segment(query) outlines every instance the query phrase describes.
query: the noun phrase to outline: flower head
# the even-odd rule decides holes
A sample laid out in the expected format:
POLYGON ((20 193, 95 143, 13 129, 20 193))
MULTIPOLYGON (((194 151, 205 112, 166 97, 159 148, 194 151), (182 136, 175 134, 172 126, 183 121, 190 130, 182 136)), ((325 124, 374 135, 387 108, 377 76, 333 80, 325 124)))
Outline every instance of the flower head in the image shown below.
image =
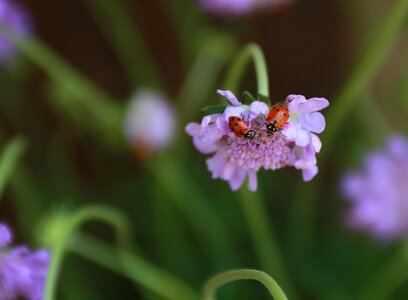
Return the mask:
POLYGON ((134 95, 130 103, 125 120, 125 134, 129 143, 133 146, 134 149, 140 151, 158 151, 168 147, 172 141, 174 134, 176 125, 175 114, 173 109, 168 100, 161 94, 155 91, 149 90, 141 90, 134 95))
POLYGON ((43 299, 43 294, 50 256, 48 252, 44 250, 40 250, 35 252, 31 251, 25 246, 16 247, 9 250, 5 248, 11 241, 11 234, 8 228, 4 225, 0 224, 0 248, 0 299, 5 300, 13 300, 22 297, 29 300, 39 300, 43 299))
POLYGON ((342 186, 344 195, 349 199, 352 204, 352 208, 346 219, 349 226, 366 232, 376 239, 385 242, 389 242, 404 237, 408 237, 408 186, 405 181, 408 176, 408 141, 402 136, 395 135, 389 138, 388 143, 385 149, 368 154, 365 159, 364 169, 356 172, 350 172, 344 176, 342 186))
MULTIPOLYGON (((316 153, 320 150, 321 144, 319 138, 314 133, 305 145, 298 145, 295 138, 289 138, 279 131, 271 135, 267 130, 265 118, 270 109, 266 103, 259 101, 254 101, 249 106, 241 104, 231 91, 224 91, 218 90, 218 94, 224 96, 230 103, 222 113, 205 116, 200 124, 194 123, 187 124, 186 132, 193 137, 193 143, 201 153, 215 153, 215 155, 207 160, 207 165, 212 174, 213 178, 218 178, 228 181, 233 190, 237 190, 242 184, 246 177, 248 177, 249 188, 254 192, 257 188, 257 173, 260 169, 275 170, 288 166, 292 166, 303 171, 303 179, 308 182, 317 174, 316 153), (230 129, 229 122, 231 116, 236 116, 247 122, 249 129, 254 132, 253 137, 249 138, 239 137, 230 129)), ((291 125, 290 120, 287 126, 291 125)))
POLYGON ((217 15, 224 15, 235 16, 242 15, 257 11, 261 11, 265 9, 271 8, 275 8, 284 5, 286 5, 293 2, 293 0, 199 0, 199 3, 203 10, 204 10, 217 15))
MULTIPOLYGON (((0 0, 0 25, 3 29, 8 31, 16 38, 25 38, 29 36, 32 32, 32 28, 30 18, 26 13, 15 1, 9 0, 0 0)), ((16 47, 9 37, 3 32, 0 32, 0 64, 3 65, 7 63, 16 53, 16 47)))

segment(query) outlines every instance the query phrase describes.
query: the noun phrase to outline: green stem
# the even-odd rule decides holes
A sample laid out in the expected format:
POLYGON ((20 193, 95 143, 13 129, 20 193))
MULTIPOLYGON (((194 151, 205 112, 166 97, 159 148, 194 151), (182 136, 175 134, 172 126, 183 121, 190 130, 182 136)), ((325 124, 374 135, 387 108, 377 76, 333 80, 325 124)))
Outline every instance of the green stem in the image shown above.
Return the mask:
POLYGON ((288 299, 283 291, 275 280, 267 274, 258 270, 244 269, 235 270, 222 273, 213 277, 208 280, 204 287, 203 296, 203 300, 216 300, 215 294, 217 289, 228 283, 239 280, 255 280, 263 284, 267 289, 271 295, 276 300, 286 300, 288 299))
POLYGON ((262 204, 262 197, 260 191, 256 193, 251 192, 246 189, 242 189, 239 193, 242 209, 249 227, 255 250, 258 258, 263 269, 268 273, 279 280, 288 292, 293 298, 293 286, 289 278, 287 270, 282 262, 283 260, 276 240, 275 233, 273 232, 271 223, 268 221, 268 217, 266 213, 266 209, 262 204))
POLYGON ((44 297, 45 300, 53 300, 55 297, 57 286, 57 280, 64 256, 67 250, 68 245, 73 235, 78 229, 83 224, 90 221, 101 221, 111 225, 116 231, 118 243, 124 247, 129 244, 129 237, 128 224, 125 217, 119 212, 111 208, 100 205, 92 205, 81 209, 72 215, 67 217, 63 224, 61 232, 60 231, 58 237, 51 249, 52 256, 49 268, 44 297))
POLYGON ((361 290, 358 299, 365 300, 382 300, 391 299, 393 293, 405 283, 408 281, 408 273, 407 269, 408 259, 408 244, 406 241, 402 246, 399 252, 378 271, 374 275, 361 290))
POLYGON ((123 0, 84 0, 85 4, 88 5, 89 9, 100 28, 116 52, 121 62, 123 67, 131 81, 133 86, 138 85, 152 85, 159 87, 163 85, 163 81, 148 47, 145 43, 141 34, 132 18, 129 14, 129 10, 124 5, 123 0))
POLYGON ((139 284, 151 290, 165 299, 174 300, 196 300, 199 298, 196 292, 182 281, 169 273, 158 268, 137 255, 121 248, 117 250, 91 236, 80 233, 69 247, 70 251, 102 266, 139 284), (119 252, 120 260, 117 254, 119 252))
POLYGON ((16 137, 9 142, 5 147, 1 155, 0 160, 0 204, 1 202, 2 196, 6 185, 8 182, 12 174, 26 149, 26 144, 25 140, 21 137, 16 137))
POLYGON ((238 55, 228 73, 225 82, 224 86, 229 89, 233 91, 237 92, 239 83, 246 68, 251 58, 254 63, 257 80, 258 88, 258 93, 263 94, 261 95, 269 96, 269 83, 267 67, 264 55, 262 50, 259 45, 254 43, 250 43, 243 48, 238 55))
POLYGON ((380 27, 378 32, 373 40, 361 57, 343 88, 333 102, 334 103, 327 116, 327 120, 329 120, 328 126, 323 135, 324 139, 323 143, 324 149, 320 159, 321 163, 326 161, 334 146, 342 125, 351 110, 355 105, 358 98, 372 82, 377 72, 387 57, 395 42, 401 29, 408 12, 408 0, 397 0, 380 27))

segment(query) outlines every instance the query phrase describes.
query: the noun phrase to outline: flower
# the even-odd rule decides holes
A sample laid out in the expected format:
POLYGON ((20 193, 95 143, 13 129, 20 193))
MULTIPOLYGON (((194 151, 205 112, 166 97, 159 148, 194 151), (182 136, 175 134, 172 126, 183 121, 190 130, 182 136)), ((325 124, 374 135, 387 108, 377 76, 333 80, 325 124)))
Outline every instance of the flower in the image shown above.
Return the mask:
POLYGON ((143 151, 147 152, 154 151, 158 151, 164 149, 169 146, 173 139, 175 131, 176 123, 174 110, 165 96, 155 91, 145 89, 147 90, 141 90, 133 96, 127 111, 127 114, 125 118, 125 134, 128 141, 136 151, 143 151))
POLYGON ((213 14, 226 16, 224 15, 235 16, 242 15, 270 8, 275 8, 280 6, 289 4, 293 2, 293 0, 200 0, 199 3, 203 10, 213 14))
POLYGON ((389 139, 385 149, 368 154, 365 159, 364 163, 364 167, 361 171, 350 172, 345 175, 342 181, 342 191, 352 204, 352 208, 347 215, 346 222, 352 228, 358 229, 366 232, 374 238, 383 242, 390 242, 397 239, 408 236, 408 186, 406 182, 408 175, 408 141, 403 136, 397 135, 393 135, 389 139))
MULTIPOLYGON (((0 26, 2 26, 3 30, 7 30, 16 38, 27 38, 32 32, 32 28, 31 21, 29 17, 26 13, 15 1, 9 0, 0 0, 0 26)), ((4 32, 0 32, 0 64, 3 65, 9 62, 11 58, 15 55, 17 51, 16 47, 9 37, 4 32)))
POLYGON ((4 224, 0 224, 0 299, 5 300, 13 300, 22 297, 29 300, 39 300, 43 299, 43 295, 50 257, 48 251, 44 250, 40 250, 35 252, 31 251, 25 246, 16 247, 9 250, 5 248, 11 241, 11 234, 9 230, 4 224))
MULTIPOLYGON (((289 138, 280 132, 271 135, 267 133, 265 117, 270 109, 266 103, 259 101, 254 101, 249 106, 241 104, 231 91, 218 90, 217 93, 225 97, 230 103, 221 114, 215 114, 203 117, 201 124, 191 123, 187 125, 186 132, 193 137, 193 143, 199 151, 206 154, 215 153, 213 157, 207 159, 207 165, 214 178, 218 178, 228 181, 232 190, 237 190, 243 183, 248 176, 249 189, 254 192, 257 188, 257 172, 261 169, 274 170, 289 166, 302 170, 304 180, 309 181, 317 174, 316 153, 321 149, 321 143, 317 135, 311 134, 308 143, 302 145, 298 145, 295 138, 289 138), (253 139, 238 137, 230 130, 228 122, 231 116, 237 116, 247 122, 250 129, 254 131, 253 139)), ((305 123, 297 118, 293 118, 294 122, 301 123, 300 130, 305 123)), ((294 126, 290 120, 286 126, 294 126)), ((315 125, 313 120, 309 122, 312 127, 315 125)))

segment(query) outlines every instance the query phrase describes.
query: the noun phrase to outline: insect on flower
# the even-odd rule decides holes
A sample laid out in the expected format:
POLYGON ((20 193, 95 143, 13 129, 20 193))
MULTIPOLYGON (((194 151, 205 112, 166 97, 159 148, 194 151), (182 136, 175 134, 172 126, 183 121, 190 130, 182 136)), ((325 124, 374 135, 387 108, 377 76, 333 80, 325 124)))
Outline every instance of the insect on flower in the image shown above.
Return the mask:
POLYGON ((248 123, 240 118, 236 116, 231 116, 228 121, 229 125, 229 127, 234 134, 239 137, 243 137, 247 139, 253 139, 254 137, 254 131, 251 129, 249 129, 248 123))
POLYGON ((268 122, 266 126, 268 134, 268 135, 272 135, 275 132, 282 129, 284 125, 288 122, 289 118, 289 111, 287 105, 281 104, 280 105, 274 106, 269 112, 267 118, 266 116, 266 121, 268 122))

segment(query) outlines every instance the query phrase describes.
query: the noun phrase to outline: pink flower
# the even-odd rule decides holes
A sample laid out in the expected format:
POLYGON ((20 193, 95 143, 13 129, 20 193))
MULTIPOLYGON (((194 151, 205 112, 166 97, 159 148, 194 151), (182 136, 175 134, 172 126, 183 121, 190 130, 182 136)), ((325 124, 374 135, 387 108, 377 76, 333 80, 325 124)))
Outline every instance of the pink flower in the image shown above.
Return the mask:
POLYGON ((175 113, 167 98, 163 95, 153 90, 141 90, 134 95, 130 103, 125 120, 125 134, 129 143, 133 146, 134 149, 146 151, 156 151, 163 150, 171 144, 174 136, 176 124, 175 113))
POLYGON ((388 242, 408 236, 408 186, 406 180, 408 177, 408 141, 403 136, 395 135, 389 138, 386 148, 380 151, 376 151, 366 156, 363 170, 355 172, 350 172, 344 176, 342 186, 343 194, 349 199, 352 204, 352 208, 347 216, 347 222, 350 227, 364 231, 376 239, 384 242, 388 242))
POLYGON ((202 9, 213 14, 225 16, 229 17, 234 16, 248 14, 257 11, 261 11, 269 8, 272 9, 280 6, 289 4, 293 2, 293 0, 199 0, 200 5, 202 9))
MULTIPOLYGON (((214 178, 218 178, 228 181, 232 190, 237 190, 248 176, 249 189, 254 192, 257 188, 257 172, 261 169, 274 170, 289 166, 302 170, 304 180, 309 181, 317 174, 316 157, 316 149, 320 150, 321 143, 316 135, 310 135, 310 141, 302 146, 296 144, 296 138, 290 139, 279 132, 269 136, 265 126, 265 117, 271 109, 264 102, 254 101, 249 106, 241 104, 231 91, 218 90, 217 93, 225 97, 230 103, 222 114, 215 114, 204 117, 201 124, 191 123, 187 125, 186 132, 193 137, 193 143, 199 151, 206 154, 215 153, 213 157, 207 159, 207 165, 214 178), (254 139, 248 139, 236 136, 229 128, 228 121, 231 116, 239 117, 248 123, 250 129, 254 131, 254 139)), ((299 130, 303 130, 301 125, 299 130)))
POLYGON ((50 258, 49 252, 45 250, 31 251, 27 246, 20 246, 12 248, 7 247, 11 242, 11 231, 4 225, 0 223, 0 299, 5 300, 21 299, 34 300, 42 300, 43 296, 50 258))

